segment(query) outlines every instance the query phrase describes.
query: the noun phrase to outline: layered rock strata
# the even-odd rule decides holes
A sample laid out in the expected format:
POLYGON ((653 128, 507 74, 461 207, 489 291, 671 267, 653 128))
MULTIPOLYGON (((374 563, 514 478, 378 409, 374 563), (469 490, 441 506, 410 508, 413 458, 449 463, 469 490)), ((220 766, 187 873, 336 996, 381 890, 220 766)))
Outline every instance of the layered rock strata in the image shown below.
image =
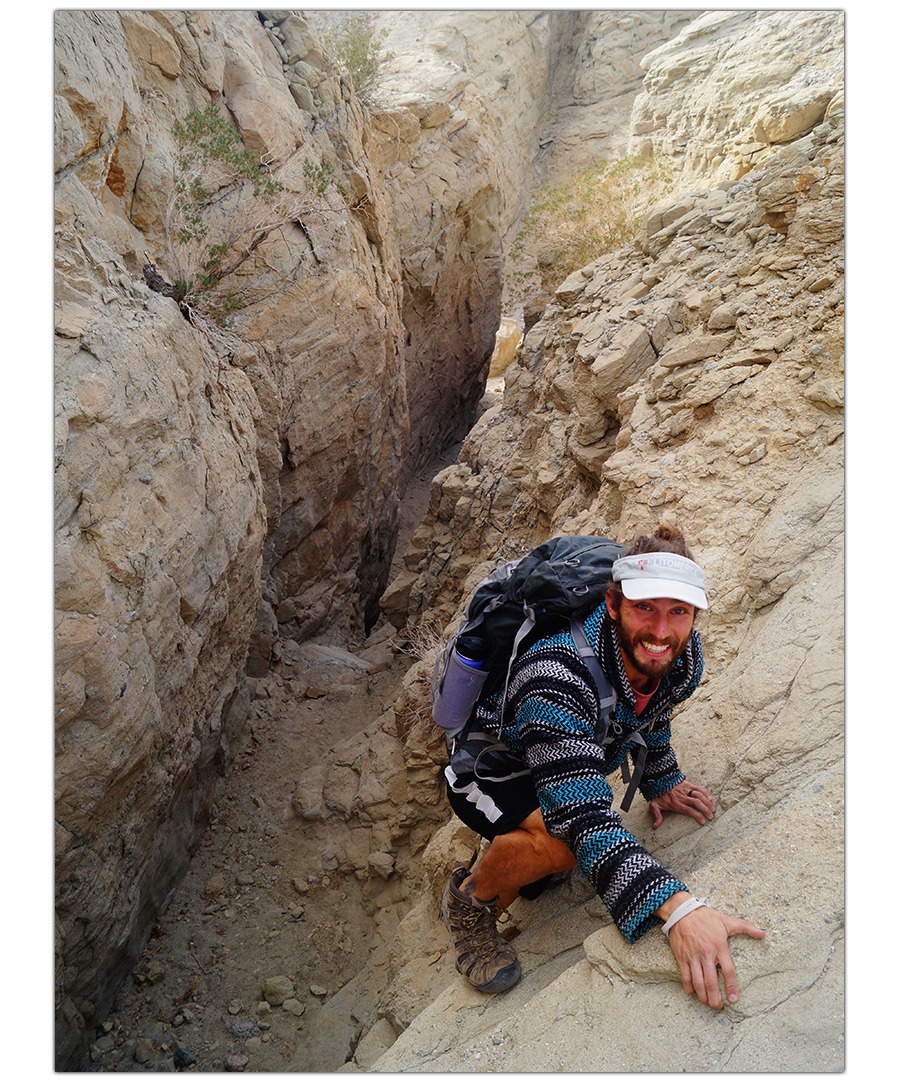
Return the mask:
POLYGON ((224 768, 245 709, 242 670, 262 676, 279 641, 321 635, 338 642, 372 624, 391 561, 399 501, 409 474, 469 426, 483 389, 499 317, 500 237, 517 215, 558 86, 569 86, 587 33, 578 13, 429 14, 440 77, 410 58, 413 75, 385 84, 373 113, 366 113, 301 16, 276 12, 61 12, 56 17, 56 191, 58 674, 59 1060, 74 1054, 84 1029, 102 1014, 203 831, 215 777, 224 768), (272 164, 327 166, 337 183, 252 268, 260 283, 271 283, 273 267, 293 275, 294 286, 244 320, 251 346, 217 354, 182 318, 175 300, 148 288, 142 271, 150 258, 165 281, 175 279, 165 224, 173 189, 174 122, 212 103, 235 126, 244 146, 272 164), (495 53, 511 65, 493 73, 495 53))
MULTIPOLYGON (((656 932, 629 947, 582 882, 531 906, 518 901, 512 911, 525 977, 510 993, 486 1003, 455 975, 450 953, 424 958, 444 941, 437 908, 452 865, 474 859, 478 840, 452 819, 422 855, 427 880, 418 905, 401 927, 390 960, 391 981, 378 997, 362 975, 357 987, 372 1020, 387 1019, 399 1037, 371 1071, 592 1070, 601 1036, 604 1059, 636 1071, 777 1069, 840 1071, 842 1067, 843 809, 842 612, 843 595, 843 91, 836 77, 819 120, 785 144, 770 144, 764 163, 710 187, 696 187, 649 215, 638 244, 590 264, 565 281, 506 372, 505 402, 485 415, 454 464, 434 480, 428 516, 405 554, 407 570, 383 601, 393 620, 450 627, 459 616, 461 600, 499 557, 516 557, 554 533, 599 533, 627 543, 662 519, 679 524, 707 574, 713 604, 700 625, 708 665, 701 688, 673 722, 681 766, 714 792, 719 813, 707 829, 673 818, 655 833, 639 806, 626 815, 627 828, 712 903, 768 928, 764 944, 734 939, 742 1001, 722 1018, 684 995, 671 954, 656 932)), ((711 67, 707 81, 719 85, 723 73, 711 67)), ((687 122, 673 109, 669 126, 687 122)))
POLYGON ((58 1061, 71 1061, 87 1028, 103 1015, 202 834, 214 788, 244 714, 243 669, 263 673, 277 639, 360 634, 375 618, 394 548, 400 495, 410 471, 468 425, 483 386, 497 324, 499 267, 493 158, 471 118, 445 107, 439 117, 397 107, 374 123, 296 14, 242 12, 77 12, 56 14, 56 223, 57 411, 56 424, 58 843, 58 1061), (244 146, 272 163, 328 165, 335 180, 302 220, 286 226, 252 269, 263 286, 280 270, 292 284, 243 317, 244 346, 218 352, 184 319, 176 301, 148 288, 141 270, 150 258, 170 283, 176 274, 167 249, 166 217, 173 189, 175 121, 212 103, 237 130, 244 146))
POLYGON ((707 11, 642 59, 645 78, 634 104, 629 151, 635 153, 657 152, 673 157, 687 184, 701 178, 706 184, 731 180, 763 164, 774 148, 792 143, 821 122, 836 87, 843 82, 844 54, 843 12, 837 11, 730 11, 707 11))
POLYGON ((631 132, 630 113, 644 77, 641 60, 687 27, 699 11, 471 11, 380 12, 375 23, 393 57, 380 77, 378 93, 404 105, 436 99, 451 102, 477 120, 497 156, 500 230, 505 236, 527 209, 527 199, 542 183, 559 184, 598 159, 609 159, 625 150, 631 132))
MULTIPOLYGON (((56 21, 57 426, 58 1064, 74 1061, 86 1031, 101 1018, 195 849, 245 711, 244 666, 263 674, 279 639, 344 638, 372 623, 390 562, 399 497, 411 468, 465 426, 483 387, 498 321, 500 237, 513 221, 558 86, 596 78, 569 65, 573 54, 597 56, 578 18, 567 38, 562 17, 521 13, 502 30, 486 21, 473 39, 518 59, 509 79, 454 74, 444 92, 396 90, 370 118, 295 13, 59 12, 56 21), (233 122, 246 146, 275 160, 327 162, 341 184, 271 252, 282 269, 293 251, 297 288, 247 322, 253 346, 220 356, 141 275, 146 251, 163 270, 175 120, 212 102, 233 122), (539 90, 506 95, 535 64, 539 90)), ((800 1064, 815 1069, 825 1057, 818 1018, 836 977, 841 927, 834 858, 840 839, 839 759, 840 552, 842 129, 838 87, 839 15, 818 38, 806 12, 708 16, 681 38, 677 64, 658 49, 647 80, 724 101, 711 128, 740 113, 724 149, 709 156, 692 142, 684 197, 651 216, 638 250, 622 251, 570 277, 508 371, 505 406, 488 414, 456 465, 435 483, 428 522, 406 554, 406 572, 384 605, 396 622, 455 619, 463 592, 498 554, 516 554, 553 531, 604 531, 623 539, 668 513, 686 529, 716 588, 715 609, 705 629, 710 678, 684 722, 710 755, 691 759, 726 813, 701 839, 677 826, 653 842, 734 904, 742 899, 790 945, 785 905, 804 936, 805 962, 783 947, 751 972, 762 992, 741 1018, 761 1034, 767 1009, 811 1047, 800 1064), (742 112, 740 38, 775 72, 752 75, 755 113, 742 112), (814 847, 822 872, 805 863, 806 897, 786 877, 785 858, 814 847), (788 60, 807 39, 829 63, 788 60), (782 84, 809 78, 815 108, 797 86, 778 104, 782 84), (720 153, 733 169, 707 180, 720 153), (816 716, 812 736, 798 721, 816 716)), ((325 1048, 337 1067, 357 1043, 366 1068, 402 1028, 411 1033, 385 1060, 446 1065, 457 1034, 431 1035, 434 1013, 415 1018, 430 1000, 459 994, 437 919, 437 899, 450 865, 475 857, 473 837, 450 827, 423 851, 424 836, 447 818, 436 781, 443 751, 420 708, 428 675, 412 672, 403 704, 297 788, 292 813, 354 837, 347 865, 378 851, 425 891, 384 958, 335 996, 325 1048)), ((576 993, 601 981, 671 979, 664 956, 619 951, 604 930, 571 975, 576 993)), ((547 986, 580 955, 581 924, 548 945, 538 913, 524 951, 531 985, 547 986)), ((680 152, 692 125, 674 101, 639 100, 640 144, 680 152)), ((768 1060, 755 1037, 739 1050, 731 1036, 715 1041, 718 1059, 755 1068, 768 1060)), ((484 1032, 480 998, 462 1042, 474 1047, 484 1032)), ((547 1068, 536 1042, 513 1063, 547 1068)), ((445 52, 456 48, 452 19, 444 29, 445 52)), ((504 1045, 507 1029, 496 1029, 489 1053, 504 1045)), ((510 1019, 524 1047, 530 1026, 510 1019)))

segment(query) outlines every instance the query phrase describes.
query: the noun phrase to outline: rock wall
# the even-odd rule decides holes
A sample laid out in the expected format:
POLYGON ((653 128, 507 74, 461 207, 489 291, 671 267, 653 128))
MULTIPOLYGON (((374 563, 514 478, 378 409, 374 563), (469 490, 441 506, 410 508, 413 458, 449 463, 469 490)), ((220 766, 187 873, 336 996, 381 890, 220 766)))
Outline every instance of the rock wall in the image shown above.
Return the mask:
POLYGON ((770 155, 773 146, 788 145, 820 123, 833 94, 834 85, 843 81, 844 50, 843 13, 839 11, 706 11, 672 39, 645 56, 641 64, 647 74, 634 105, 629 152, 661 152, 674 157, 688 185, 698 178, 712 184, 737 178, 762 164, 770 155))
POLYGON ((474 121, 458 112, 422 118, 400 106, 375 124, 298 16, 283 12, 71 11, 56 14, 56 379, 58 1062, 74 1059, 86 1028, 103 1015, 196 847, 245 710, 244 672, 263 674, 277 638, 347 638, 372 624, 393 554, 400 497, 410 471, 466 425, 480 395, 499 317, 496 197, 492 158, 474 121), (141 274, 146 252, 172 281, 163 225, 173 186, 174 122, 211 103, 233 122, 245 146, 274 161, 328 162, 344 191, 331 187, 314 212, 267 252, 270 262, 291 263, 294 286, 244 320, 252 346, 216 354, 171 300, 148 288, 141 274), (431 197, 421 204, 404 193, 410 169, 431 197))
POLYGON ((608 160, 629 150, 632 108, 644 82, 645 73, 642 64, 643 58, 674 38, 701 13, 691 9, 657 10, 608 10, 583 12, 580 32, 573 44, 573 53, 565 84, 557 84, 555 120, 550 132, 541 139, 540 182, 555 185, 598 160, 608 160))
MULTIPOLYGON (((793 138, 767 141, 749 172, 739 150, 743 125, 722 149, 733 170, 726 180, 709 158, 710 180, 650 214, 636 248, 624 248, 571 275, 522 344, 507 374, 504 402, 484 416, 463 446, 459 461, 434 479, 428 516, 405 553, 406 570, 382 602, 395 623, 452 625, 463 598, 499 556, 514 557, 555 533, 600 533, 627 543, 662 519, 679 524, 707 573, 712 603, 700 626, 708 665, 699 691, 674 720, 674 740, 684 770, 713 790, 719 810, 709 827, 674 818, 654 832, 641 805, 627 815, 626 824, 657 857, 718 906, 767 928, 765 943, 734 939, 741 1001, 718 1016, 684 993, 667 944, 653 932, 633 946, 624 943, 596 898, 580 879, 532 905, 519 900, 510 911, 524 978, 511 992, 486 1001, 455 974, 437 908, 451 868, 476 858, 478 839, 451 818, 422 855, 422 898, 398 930, 384 986, 373 992, 371 971, 345 991, 371 1026, 354 1060, 371 1071, 593 1071, 601 1060, 625 1071, 779 1071, 840 1071, 843 1067, 843 633, 843 471, 843 92, 841 75, 828 60, 832 78, 817 85, 826 105, 810 127, 782 112, 793 138)), ((635 124, 652 111, 662 131, 690 130, 693 101, 713 98, 751 55, 758 75, 754 115, 777 112, 793 48, 808 27, 807 13, 777 13, 779 49, 761 49, 761 15, 708 16, 647 60, 648 78, 688 41, 700 50, 728 24, 727 64, 696 70, 685 104, 647 93, 635 106, 635 124)), ((842 21, 835 16, 824 55, 840 56, 842 21)))
MULTIPOLYGON (((402 13, 407 31, 428 28, 429 48, 396 64, 369 113, 297 15, 286 12, 65 11, 56 14, 57 1020, 58 1068, 76 1059, 86 1031, 103 1016, 195 850, 246 711, 245 673, 263 675, 279 639, 343 641, 374 623, 393 552, 400 498, 409 474, 469 423, 483 388, 498 322, 502 239, 521 211, 521 198, 567 157, 561 100, 622 115, 597 89, 608 84, 613 98, 636 94, 634 59, 679 29, 687 15, 639 13, 402 13), (142 280, 146 251, 168 275, 164 222, 172 187, 173 122, 212 102, 233 122, 246 146, 276 161, 328 162, 340 183, 268 253, 297 283, 245 322, 253 346, 216 354, 171 301, 142 280), (622 63, 610 72, 600 36, 622 63)), ((713 732, 725 808, 770 815, 771 874, 781 873, 784 790, 829 785, 834 771, 836 679, 822 689, 836 647, 831 624, 803 622, 837 587, 835 554, 811 529, 836 537, 840 428, 840 111, 834 93, 801 139, 806 98, 778 103, 784 76, 775 64, 768 111, 757 101, 752 172, 737 149, 746 123, 725 150, 741 183, 710 191, 695 186, 651 219, 640 252, 623 252, 571 278, 508 370, 505 406, 485 418, 460 461, 434 485, 428 523, 406 553, 406 573, 383 605, 400 624, 430 603, 440 619, 454 618, 467 576, 497 552, 516 552, 552 531, 595 528, 623 538, 651 515, 676 511, 717 585, 717 608, 706 632, 717 680, 694 707, 708 723, 721 712, 734 726, 713 732), (814 752, 787 721, 803 706, 824 718, 814 752)), ((403 710, 372 734, 363 785, 344 806, 346 770, 360 761, 344 747, 323 764, 324 806, 352 828, 361 814, 386 838, 415 836, 401 869, 430 883, 377 978, 366 972, 334 1000, 337 1063, 377 1018, 396 1035, 454 978, 430 948, 446 863, 474 855, 472 837, 450 829, 417 858, 424 835, 446 819, 435 780, 442 750, 420 712, 422 671, 411 674, 403 710)), ((745 12, 738 23, 712 17, 677 47, 691 49, 769 25, 745 12)), ((659 143, 690 128, 670 99, 639 136, 659 143)), ((779 64, 802 32, 803 13, 769 13, 779 29, 779 64)), ((718 838, 690 860, 730 872, 729 841, 718 838)), ((318 812, 314 785, 297 790, 295 812, 318 812)), ((622 146, 625 132, 599 130, 592 148, 622 146)), ((706 86, 711 100, 721 74, 710 65, 706 86)), ((373 1061, 382 1024, 365 1051, 373 1061)))
POLYGON ((495 151, 498 180, 498 216, 503 235, 521 211, 523 199, 534 183, 534 163, 539 153, 541 137, 555 110, 551 81, 559 57, 579 30, 581 19, 577 12, 462 11, 380 12, 375 27, 385 32, 384 45, 394 56, 379 80, 378 93, 397 103, 416 108, 431 100, 443 101, 473 117, 495 151))
POLYGON ((677 35, 700 12, 696 11, 467 11, 378 12, 376 25, 394 58, 379 79, 379 92, 397 102, 412 103, 435 98, 451 102, 477 120, 488 142, 496 151, 501 231, 505 236, 527 209, 527 197, 543 183, 559 184, 598 158, 608 158, 625 151, 630 135, 630 112, 643 80, 642 58, 677 35))

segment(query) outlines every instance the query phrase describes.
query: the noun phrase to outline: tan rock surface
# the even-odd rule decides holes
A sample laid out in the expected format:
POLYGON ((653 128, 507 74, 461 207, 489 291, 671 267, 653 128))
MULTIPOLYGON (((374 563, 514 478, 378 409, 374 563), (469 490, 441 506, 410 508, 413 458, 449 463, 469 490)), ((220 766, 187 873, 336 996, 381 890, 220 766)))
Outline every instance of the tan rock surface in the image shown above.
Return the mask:
POLYGON ((206 1071, 249 1066, 261 1071, 595 1071, 598 1053, 630 1071, 841 1070, 842 1018, 842 599, 843 98, 830 61, 843 48, 839 16, 806 27, 787 13, 709 13, 649 59, 634 138, 684 153, 685 189, 651 215, 639 243, 574 273, 520 344, 503 392, 431 487, 425 524, 413 535, 383 606, 394 624, 458 618, 460 600, 495 557, 517 555, 554 532, 602 531, 623 540, 669 516, 685 529, 713 584, 713 608, 701 627, 709 665, 700 691, 675 721, 681 763, 715 793, 720 811, 708 828, 670 819, 655 833, 637 806, 628 827, 700 892, 767 927, 767 941, 735 943, 742 1002, 718 1016, 686 997, 658 934, 627 947, 581 879, 511 913, 526 976, 512 992, 487 1002, 456 975, 437 910, 450 868, 476 858, 477 838, 449 818, 437 777, 446 750, 423 710, 431 668, 394 657, 387 629, 367 653, 351 632, 376 616, 374 600, 387 577, 406 479, 475 412, 499 316, 500 241, 531 181, 535 150, 570 80, 586 103, 606 82, 628 94, 635 47, 617 13, 622 73, 569 63, 591 51, 587 22, 512 12, 493 23, 480 13, 406 14, 409 35, 432 34, 413 81, 398 68, 371 123, 298 18, 287 13, 172 12, 68 12, 57 15, 58 671, 58 1050, 72 1059, 102 1021, 89 1069, 170 1068, 180 1046, 206 1071), (306 229, 301 297, 261 311, 253 325, 263 347, 218 361, 170 302, 140 279, 143 250, 161 259, 173 119, 212 97, 227 101, 248 144, 332 161, 351 199, 306 229), (495 58, 498 42, 533 87, 517 98, 495 58), (678 142, 698 107, 710 145, 678 142), (714 99, 723 57, 738 99, 714 99), (276 1006, 263 999, 266 979, 294 992, 276 1006), (110 1019, 107 1006, 147 943, 110 1019), (790 58, 800 43, 826 65, 790 58))
POLYGON ((386 32, 385 47, 395 55, 379 82, 379 91, 401 101, 433 97, 460 101, 459 107, 477 119, 487 141, 497 152, 501 228, 504 234, 525 210, 525 199, 543 183, 558 184, 598 158, 608 159, 624 151, 630 132, 630 111, 644 76, 641 57, 673 37, 697 15, 697 11, 381 11, 375 25, 386 32))
MULTIPOLYGON (((405 601, 389 613, 448 626, 458 617, 461 599, 488 570, 494 554, 514 557, 553 533, 600 533, 627 542, 662 518, 677 522, 687 535, 712 587, 712 607, 701 623, 707 668, 700 690, 675 720, 675 741, 683 768, 715 792, 719 813, 704 830, 681 818, 653 833, 646 810, 632 809, 627 826, 701 896, 768 929, 764 943, 735 938, 734 953, 743 995, 719 1016, 685 995, 669 950, 656 932, 629 947, 611 925, 592 934, 589 921, 606 915, 580 881, 532 905, 518 900, 511 910, 525 976, 509 993, 486 1001, 450 971, 445 989, 423 982, 430 1002, 375 1065, 374 1071, 595 1071, 600 1059, 626 1071, 778 1071, 840 1071, 843 1067, 843 754, 842 672, 843 546, 842 377, 843 369, 842 216, 843 94, 832 93, 820 123, 738 182, 690 195, 650 216, 638 250, 624 249, 572 275, 522 344, 507 377, 503 407, 485 415, 463 446, 459 461, 435 478, 428 515, 406 552, 405 601)), ((426 894, 439 942, 436 907, 452 861, 446 857, 426 894)), ((422 930, 394 961, 397 984, 427 937, 422 930)), ((672 107, 671 126, 685 121, 672 107)))
POLYGON ((56 421, 58 844, 58 1061, 76 1054, 85 1029, 104 1015, 203 834, 215 786, 246 716, 245 662, 252 676, 265 674, 279 638, 352 637, 374 621, 396 541, 400 498, 411 474, 469 425, 480 398, 499 314, 499 268, 491 157, 469 117, 456 113, 431 130, 402 108, 380 134, 295 15, 267 30, 251 12, 71 12, 56 13, 56 215, 57 417, 56 421), (303 223, 288 227, 255 269, 261 287, 272 283, 277 268, 294 274, 295 287, 245 315, 242 330, 253 346, 216 356, 170 300, 149 289, 141 276, 146 251, 172 280, 164 223, 173 182, 174 122, 212 100, 228 111, 247 146, 272 158, 331 163, 347 194, 330 191, 303 223), (409 129, 408 139, 397 143, 395 117, 409 129))
POLYGON ((682 171, 685 186, 702 177, 704 184, 740 178, 743 174, 766 163, 781 146, 799 138, 822 120, 828 103, 843 83, 844 59, 843 13, 839 11, 725 11, 706 11, 674 37, 642 59, 645 80, 634 104, 629 152, 655 151, 674 155, 682 171))

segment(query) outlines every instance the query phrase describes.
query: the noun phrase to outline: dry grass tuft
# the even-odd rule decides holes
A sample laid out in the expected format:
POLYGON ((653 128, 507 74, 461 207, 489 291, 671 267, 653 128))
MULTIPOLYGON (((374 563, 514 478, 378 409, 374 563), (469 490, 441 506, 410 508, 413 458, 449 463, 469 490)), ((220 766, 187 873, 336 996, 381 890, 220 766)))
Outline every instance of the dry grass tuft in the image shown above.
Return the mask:
POLYGON ((504 286, 504 305, 510 308, 547 300, 569 274, 634 239, 650 209, 673 190, 673 166, 664 159, 629 156, 611 162, 600 161, 586 168, 567 182, 555 188, 542 188, 535 197, 521 229, 507 256, 504 286))

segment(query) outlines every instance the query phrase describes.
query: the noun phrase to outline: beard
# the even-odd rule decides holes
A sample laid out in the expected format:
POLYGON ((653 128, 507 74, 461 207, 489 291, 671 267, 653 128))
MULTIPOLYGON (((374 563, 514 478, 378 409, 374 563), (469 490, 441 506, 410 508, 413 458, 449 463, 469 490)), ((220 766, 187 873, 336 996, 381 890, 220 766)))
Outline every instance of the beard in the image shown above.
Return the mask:
POLYGON ((633 632, 628 628, 620 614, 617 624, 618 635, 620 646, 627 659, 634 669, 647 678, 661 679, 671 674, 679 658, 684 652, 690 640, 690 631, 682 640, 675 637, 659 640, 633 632), (671 651, 658 659, 651 656, 641 647, 641 641, 653 645, 671 645, 671 651))

